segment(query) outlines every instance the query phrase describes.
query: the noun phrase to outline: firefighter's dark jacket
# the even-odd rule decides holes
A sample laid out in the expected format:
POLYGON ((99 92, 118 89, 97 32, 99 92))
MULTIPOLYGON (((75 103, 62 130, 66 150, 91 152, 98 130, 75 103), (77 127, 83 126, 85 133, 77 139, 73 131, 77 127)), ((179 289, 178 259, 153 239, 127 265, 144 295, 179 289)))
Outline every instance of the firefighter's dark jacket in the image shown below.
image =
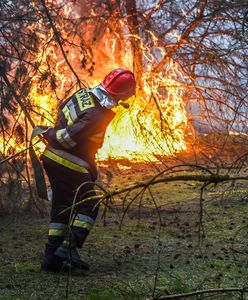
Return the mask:
POLYGON ((93 178, 96 179, 96 173, 95 156, 97 151, 102 145, 104 135, 108 125, 115 116, 114 112, 101 106, 98 100, 90 91, 90 89, 81 89, 68 99, 62 103, 59 109, 56 123, 54 128, 50 128, 44 135, 44 136, 48 143, 48 147, 44 152, 42 156, 42 160, 55 160, 57 163, 64 164, 64 158, 58 159, 54 156, 57 152, 71 155, 74 159, 74 164, 77 163, 77 159, 86 162, 89 166, 90 172, 93 178), (48 151, 52 149, 53 152, 48 151))

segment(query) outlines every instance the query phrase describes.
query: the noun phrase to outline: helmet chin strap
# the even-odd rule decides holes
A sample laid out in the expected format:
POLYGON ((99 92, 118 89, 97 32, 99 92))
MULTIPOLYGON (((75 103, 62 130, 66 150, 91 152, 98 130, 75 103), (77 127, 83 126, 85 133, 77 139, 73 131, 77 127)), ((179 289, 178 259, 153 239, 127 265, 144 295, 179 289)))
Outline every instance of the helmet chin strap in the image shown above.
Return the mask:
POLYGON ((97 86, 91 89, 91 93, 93 93, 98 99, 101 106, 107 108, 107 109, 111 109, 118 104, 112 99, 112 98, 108 92, 100 85, 97 85, 97 86))

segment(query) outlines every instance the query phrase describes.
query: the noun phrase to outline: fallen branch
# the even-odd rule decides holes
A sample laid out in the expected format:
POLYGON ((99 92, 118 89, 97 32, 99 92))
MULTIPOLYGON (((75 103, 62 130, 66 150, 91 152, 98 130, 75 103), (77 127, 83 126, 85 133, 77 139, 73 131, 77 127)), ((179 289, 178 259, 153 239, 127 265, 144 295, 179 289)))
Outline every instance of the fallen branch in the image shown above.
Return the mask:
POLYGON ((192 296, 205 294, 210 293, 223 293, 238 292, 243 294, 248 292, 248 285, 247 287, 239 288, 220 288, 212 289, 200 290, 192 292, 179 294, 168 295, 164 296, 159 296, 161 297, 150 299, 153 300, 159 300, 176 299, 180 299, 190 297, 192 296))
MULTIPOLYGON (((248 180, 248 176, 237 176, 221 175, 212 174, 208 175, 188 175, 166 176, 161 177, 163 178, 156 179, 152 178, 152 179, 142 182, 111 192, 105 192, 100 195, 88 197, 78 202, 74 205, 74 209, 79 207, 83 204, 88 201, 94 200, 98 200, 101 204, 105 199, 109 199, 113 197, 114 196, 119 195, 126 192, 132 191, 139 188, 147 188, 151 185, 155 185, 155 184, 168 182, 179 181, 192 181, 205 182, 209 184, 212 183, 216 184, 219 183, 228 181, 241 180, 248 180)), ((69 211, 73 208, 72 207, 68 207, 59 214, 60 215, 69 211)))

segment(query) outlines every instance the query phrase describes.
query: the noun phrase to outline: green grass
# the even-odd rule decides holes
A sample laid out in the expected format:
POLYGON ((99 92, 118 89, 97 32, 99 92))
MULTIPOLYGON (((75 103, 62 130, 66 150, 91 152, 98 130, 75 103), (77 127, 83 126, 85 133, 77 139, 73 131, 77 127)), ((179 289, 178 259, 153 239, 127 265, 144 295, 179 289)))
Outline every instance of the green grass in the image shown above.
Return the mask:
MULTIPOLYGON (((45 243, 49 218, 42 218, 32 215, 13 215, 3 218, 0 222, 0 299, 21 299, 51 299, 56 300, 67 299, 104 300, 139 300, 148 298, 154 295, 165 295, 169 293, 182 293, 194 290, 222 287, 240 287, 248 285, 247 238, 247 230, 248 224, 247 217, 248 205, 246 188, 233 189, 225 198, 221 198, 223 191, 221 187, 208 190, 204 196, 203 229, 200 242, 198 237, 199 225, 199 184, 188 184, 170 183, 153 187, 153 193, 160 208, 161 228, 158 216, 149 196, 145 194, 141 207, 138 201, 133 204, 124 219, 121 231, 119 227, 123 211, 120 205, 120 198, 113 202, 113 209, 108 212, 105 227, 100 216, 81 253, 83 258, 90 263, 92 269, 88 272, 78 272, 71 275, 65 274, 54 274, 42 272, 39 267, 45 243)), ((216 295, 209 299, 223 300, 238 299, 237 294, 216 295)), ((129 174, 112 182, 112 186, 121 185, 121 181, 126 181, 129 174)), ((192 296, 191 300, 200 299, 192 296)))

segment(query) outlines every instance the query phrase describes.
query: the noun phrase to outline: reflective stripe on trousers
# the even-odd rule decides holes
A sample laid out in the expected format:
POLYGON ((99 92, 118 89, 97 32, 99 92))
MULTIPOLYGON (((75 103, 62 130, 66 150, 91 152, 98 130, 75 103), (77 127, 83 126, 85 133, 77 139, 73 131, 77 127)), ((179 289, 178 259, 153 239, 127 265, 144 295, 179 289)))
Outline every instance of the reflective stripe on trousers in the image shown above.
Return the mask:
POLYGON ((86 215, 78 213, 74 219, 72 221, 70 225, 74 227, 77 227, 84 228, 90 231, 93 226, 95 222, 92 218, 86 215))
POLYGON ((57 223, 53 222, 49 224, 49 228, 48 235, 51 236, 65 236, 67 234, 68 230, 68 225, 63 223, 57 223))

